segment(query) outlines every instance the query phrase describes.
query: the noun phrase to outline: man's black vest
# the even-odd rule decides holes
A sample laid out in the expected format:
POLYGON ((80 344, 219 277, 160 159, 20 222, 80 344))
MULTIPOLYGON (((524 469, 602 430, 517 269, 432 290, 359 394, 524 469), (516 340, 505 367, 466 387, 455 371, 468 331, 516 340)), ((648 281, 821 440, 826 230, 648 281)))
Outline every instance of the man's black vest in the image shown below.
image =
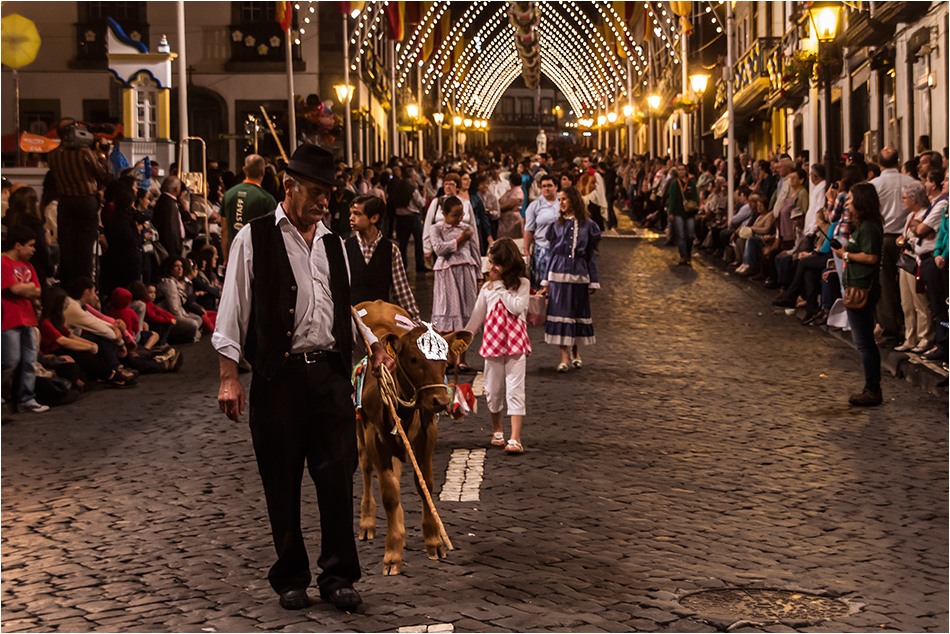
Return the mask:
POLYGON ((367 265, 362 253, 359 242, 359 236, 354 236, 346 241, 345 245, 350 268, 351 300, 355 305, 365 301, 381 300, 389 303, 392 280, 392 243, 387 237, 382 237, 367 265))
MULTIPOLYGON (((266 215, 250 222, 253 248, 253 281, 251 291, 251 312, 244 352, 255 373, 266 379, 272 379, 290 353, 295 321, 294 311, 296 303, 297 285, 279 226, 275 223, 273 215, 266 215)), ((343 359, 345 368, 349 369, 352 359, 353 340, 349 281, 345 258, 340 239, 336 234, 328 233, 322 237, 328 258, 330 291, 334 302, 332 333, 343 359)))

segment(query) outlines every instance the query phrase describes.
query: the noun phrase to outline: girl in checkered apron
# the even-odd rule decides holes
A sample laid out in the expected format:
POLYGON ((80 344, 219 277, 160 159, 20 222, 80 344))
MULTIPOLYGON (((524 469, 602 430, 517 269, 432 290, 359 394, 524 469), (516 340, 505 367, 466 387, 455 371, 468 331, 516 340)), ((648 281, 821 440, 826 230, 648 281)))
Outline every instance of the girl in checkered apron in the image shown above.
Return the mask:
POLYGON ((505 447, 506 452, 516 454, 522 453, 521 430, 525 413, 525 389, 526 357, 532 352, 526 326, 526 317, 530 288, 527 269, 519 249, 511 238, 501 238, 492 244, 488 252, 490 266, 488 277, 478 296, 470 319, 465 329, 475 333, 479 327, 484 326, 480 355, 484 357, 484 374, 485 388, 493 428, 492 445, 505 447), (505 442, 502 424, 502 410, 506 402, 511 422, 511 437, 505 442))

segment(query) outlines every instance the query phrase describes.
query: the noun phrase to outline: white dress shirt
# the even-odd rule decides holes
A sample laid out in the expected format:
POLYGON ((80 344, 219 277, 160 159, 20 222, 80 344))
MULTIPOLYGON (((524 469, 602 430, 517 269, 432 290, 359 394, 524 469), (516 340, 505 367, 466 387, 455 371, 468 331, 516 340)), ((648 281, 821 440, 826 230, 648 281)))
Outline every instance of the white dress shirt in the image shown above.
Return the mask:
POLYGON ((824 180, 817 184, 813 184, 811 190, 809 198, 809 208, 806 214, 804 229, 805 235, 814 235, 819 229, 817 217, 819 210, 825 206, 825 195, 828 181, 824 180))
POLYGON ((870 181, 877 191, 880 202, 880 207, 884 222, 884 234, 899 234, 903 231, 909 212, 903 205, 902 194, 903 187, 915 181, 912 177, 901 173, 895 168, 883 169, 880 176, 870 181))
MULTIPOLYGON (((339 351, 332 333, 334 315, 334 300, 331 295, 329 279, 330 270, 323 236, 330 232, 321 221, 317 223, 312 246, 308 244, 286 215, 280 203, 273 216, 275 224, 279 226, 293 274, 297 284, 294 327, 290 352, 299 353, 316 350, 339 351)), ((233 242, 224 285, 220 301, 212 344, 220 354, 236 362, 243 360, 244 347, 250 322, 253 274, 253 245, 249 223, 239 231, 233 242)), ((356 330, 361 330, 369 346, 378 340, 361 320, 354 319, 354 349, 360 349, 362 342, 356 330)), ((258 307, 262 310, 276 310, 276 307, 258 307)), ((349 284, 349 267, 347 262, 347 275, 349 284)))

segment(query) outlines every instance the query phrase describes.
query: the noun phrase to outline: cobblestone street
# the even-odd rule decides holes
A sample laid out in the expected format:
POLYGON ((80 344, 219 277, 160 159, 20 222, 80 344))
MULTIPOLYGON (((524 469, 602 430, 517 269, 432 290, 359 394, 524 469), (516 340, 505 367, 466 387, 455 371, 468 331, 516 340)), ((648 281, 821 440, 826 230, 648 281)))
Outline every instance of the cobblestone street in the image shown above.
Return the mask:
MULTIPOLYGON (((5 419, 2 430, 2 627, 5 632, 26 631, 504 631, 721 631, 738 621, 679 603, 683 596, 696 590, 738 587, 803 591, 843 600, 848 612, 825 621, 797 617, 766 624, 749 615, 731 631, 948 631, 947 401, 885 373, 883 407, 856 410, 846 400, 863 382, 860 357, 854 348, 771 307, 762 294, 695 259, 691 268, 674 266, 675 252, 642 239, 604 239, 600 251, 601 289, 591 302, 598 344, 583 350, 584 368, 557 375, 558 348, 543 344, 543 328, 529 328, 535 352, 528 361, 524 455, 514 457, 488 445, 492 430, 483 396, 477 414, 462 421, 441 420, 436 450, 434 498, 455 548, 443 561, 427 560, 421 535, 421 504, 406 467, 402 483, 407 532, 404 575, 382 576, 385 519, 380 505, 376 540, 358 543, 364 575, 357 587, 366 601, 356 614, 343 613, 320 601, 304 611, 281 610, 265 576, 274 557, 262 489, 246 424, 233 424, 219 412, 217 360, 208 338, 185 348, 186 363, 178 374, 144 377, 134 390, 97 390, 49 413, 5 419), (477 501, 438 500, 454 450, 487 449, 477 501)), ((303 522, 312 560, 318 555, 319 521, 313 487, 305 485, 303 522)), ((431 309, 431 275, 414 284, 424 316, 431 309)), ((477 353, 467 360, 481 368, 477 353)))

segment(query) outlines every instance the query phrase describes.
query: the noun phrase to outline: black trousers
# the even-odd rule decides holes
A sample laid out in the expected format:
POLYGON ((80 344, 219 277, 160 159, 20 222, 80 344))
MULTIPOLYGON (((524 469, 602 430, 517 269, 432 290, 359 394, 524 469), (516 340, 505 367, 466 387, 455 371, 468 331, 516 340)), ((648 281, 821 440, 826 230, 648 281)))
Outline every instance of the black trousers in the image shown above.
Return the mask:
POLYGON ((423 247, 423 228, 422 221, 417 213, 405 216, 395 215, 395 230, 404 266, 408 271, 408 244, 411 236, 414 242, 415 264, 416 271, 425 271, 423 247))
POLYGON ((302 533, 300 504, 302 476, 305 462, 316 488, 321 523, 321 553, 317 562, 322 571, 317 579, 322 593, 353 584, 361 575, 354 533, 353 479, 358 462, 355 417, 348 374, 339 355, 331 355, 331 360, 306 365, 303 361, 289 361, 270 381, 254 373, 249 398, 250 427, 278 558, 267 576, 276 593, 308 587, 311 580, 308 556, 302 533))
POLYGON ((59 201, 58 212, 58 226, 60 255, 59 278, 64 287, 68 288, 69 282, 76 277, 85 276, 95 279, 93 274, 94 266, 94 248, 98 237, 99 213, 99 202, 97 196, 62 196, 59 201))
POLYGON ((946 268, 942 269, 938 268, 931 253, 921 257, 919 274, 926 286, 926 293, 935 323, 936 346, 940 349, 943 355, 947 355, 948 347, 948 327, 940 325, 947 322, 948 314, 948 272, 946 268))

